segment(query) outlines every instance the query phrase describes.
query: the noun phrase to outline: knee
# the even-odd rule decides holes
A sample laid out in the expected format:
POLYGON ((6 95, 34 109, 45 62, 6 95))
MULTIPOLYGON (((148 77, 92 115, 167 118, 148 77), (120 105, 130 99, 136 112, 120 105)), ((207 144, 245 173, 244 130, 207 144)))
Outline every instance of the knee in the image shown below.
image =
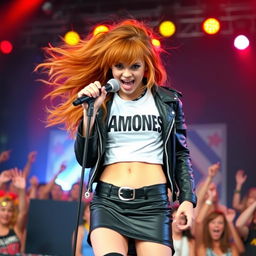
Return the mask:
POLYGON ((112 253, 108 253, 103 256, 123 256, 123 254, 118 253, 114 252, 110 252, 112 253))

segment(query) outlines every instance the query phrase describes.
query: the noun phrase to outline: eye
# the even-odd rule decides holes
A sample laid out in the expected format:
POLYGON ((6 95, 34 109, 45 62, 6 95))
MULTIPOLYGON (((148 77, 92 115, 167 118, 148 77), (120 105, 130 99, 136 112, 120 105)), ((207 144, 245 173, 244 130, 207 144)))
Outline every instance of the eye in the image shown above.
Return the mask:
POLYGON ((135 63, 137 64, 133 64, 131 67, 131 69, 136 70, 140 68, 141 66, 142 65, 135 63))
POLYGON ((122 63, 119 63, 113 66, 118 69, 122 69, 124 67, 122 63))

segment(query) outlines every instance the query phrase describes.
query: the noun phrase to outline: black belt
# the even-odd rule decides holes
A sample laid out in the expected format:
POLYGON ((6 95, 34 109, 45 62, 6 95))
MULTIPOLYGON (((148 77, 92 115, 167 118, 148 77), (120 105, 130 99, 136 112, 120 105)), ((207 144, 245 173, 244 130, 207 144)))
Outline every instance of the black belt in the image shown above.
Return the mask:
POLYGON ((127 201, 133 200, 136 199, 145 199, 148 197, 163 194, 167 194, 167 188, 166 184, 160 184, 142 187, 137 189, 128 187, 120 187, 107 183, 99 181, 97 186, 96 189, 96 195, 104 195, 109 197, 112 196, 117 197, 122 200, 127 201))

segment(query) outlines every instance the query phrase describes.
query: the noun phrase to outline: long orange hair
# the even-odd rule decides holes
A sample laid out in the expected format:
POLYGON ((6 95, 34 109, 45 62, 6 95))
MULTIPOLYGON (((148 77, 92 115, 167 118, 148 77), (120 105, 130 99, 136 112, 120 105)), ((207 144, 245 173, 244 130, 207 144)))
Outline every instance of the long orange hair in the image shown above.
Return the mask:
MULTIPOLYGON (((162 64, 160 53, 151 43, 153 34, 152 30, 142 23, 135 20, 126 20, 112 26, 108 32, 100 33, 94 36, 90 33, 85 40, 81 40, 79 44, 75 46, 69 46, 64 44, 58 47, 48 46, 45 50, 47 57, 44 63, 39 64, 35 70, 42 69, 48 76, 49 80, 40 80, 52 87, 51 92, 46 95, 53 102, 57 97, 59 104, 53 104, 47 108, 48 113, 47 120, 47 126, 51 126, 60 124, 64 124, 64 128, 74 135, 78 124, 83 114, 82 108, 73 106, 72 103, 77 97, 77 93, 84 87, 92 82, 97 81, 104 85, 112 76, 111 66, 120 62, 131 64, 135 61, 141 58, 145 61, 146 70, 145 74, 146 82, 145 86, 150 88, 155 84, 162 85, 166 80, 166 72, 162 64)), ((106 101, 110 99, 107 97, 103 108, 106 112, 106 101)))

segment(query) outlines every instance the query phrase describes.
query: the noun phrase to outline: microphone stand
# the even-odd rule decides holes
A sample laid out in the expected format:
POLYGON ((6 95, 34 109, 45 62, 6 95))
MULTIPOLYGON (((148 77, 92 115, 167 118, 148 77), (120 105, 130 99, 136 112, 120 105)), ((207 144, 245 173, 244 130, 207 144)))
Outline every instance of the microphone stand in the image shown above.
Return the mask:
POLYGON ((88 152, 87 154, 88 148, 88 140, 91 122, 91 117, 93 116, 94 110, 94 105, 95 99, 93 98, 88 101, 87 117, 88 117, 86 130, 84 147, 83 154, 82 166, 81 173, 80 183, 79 188, 79 194, 78 207, 76 224, 74 240, 73 249, 73 256, 75 256, 76 252, 76 248, 78 232, 79 223, 80 219, 81 205, 83 189, 84 179, 84 175, 87 158, 88 152))

